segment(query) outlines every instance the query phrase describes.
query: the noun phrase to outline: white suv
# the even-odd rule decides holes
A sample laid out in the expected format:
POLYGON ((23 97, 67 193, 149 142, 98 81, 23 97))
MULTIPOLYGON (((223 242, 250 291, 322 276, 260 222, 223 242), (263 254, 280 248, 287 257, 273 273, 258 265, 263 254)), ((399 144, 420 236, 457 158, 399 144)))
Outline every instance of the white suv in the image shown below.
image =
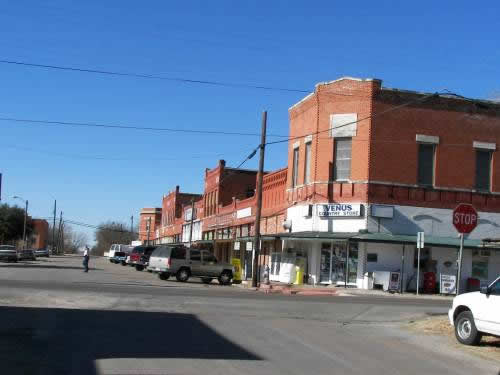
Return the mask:
POLYGON ((474 292, 462 294, 454 298, 452 307, 448 313, 450 322, 454 327, 457 340, 463 344, 468 345, 477 345, 480 341, 483 334, 491 335, 500 337, 500 277, 488 286, 481 287, 480 292, 474 292))

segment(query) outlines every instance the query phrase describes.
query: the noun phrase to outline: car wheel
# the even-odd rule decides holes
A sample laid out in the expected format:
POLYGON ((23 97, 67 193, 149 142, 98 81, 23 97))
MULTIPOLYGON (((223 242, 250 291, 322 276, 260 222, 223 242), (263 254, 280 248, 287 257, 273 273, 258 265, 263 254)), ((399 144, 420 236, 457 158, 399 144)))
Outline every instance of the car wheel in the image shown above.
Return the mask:
POLYGON ((170 274, 166 272, 160 272, 158 275, 159 279, 164 280, 168 280, 170 276, 170 274))
POLYGON ((136 271, 143 271, 144 267, 141 265, 136 265, 135 267, 136 271))
POLYGON ((223 271, 219 277, 218 280, 221 285, 230 285, 232 280, 232 273, 228 271, 223 271))
POLYGON ((202 282, 206 284, 210 284, 212 280, 211 278, 202 278, 202 280, 201 278, 202 282))
POLYGON ((181 282, 187 282, 190 276, 190 272, 189 269, 185 268, 183 268, 179 270, 176 275, 176 279, 181 282))
POLYGON ((111 263, 113 263, 113 260, 111 259, 108 261, 111 263))
POLYGON ((468 345, 477 345, 480 341, 483 335, 477 330, 472 313, 469 311, 464 311, 458 315, 454 323, 455 329, 455 334, 458 341, 463 344, 468 345))

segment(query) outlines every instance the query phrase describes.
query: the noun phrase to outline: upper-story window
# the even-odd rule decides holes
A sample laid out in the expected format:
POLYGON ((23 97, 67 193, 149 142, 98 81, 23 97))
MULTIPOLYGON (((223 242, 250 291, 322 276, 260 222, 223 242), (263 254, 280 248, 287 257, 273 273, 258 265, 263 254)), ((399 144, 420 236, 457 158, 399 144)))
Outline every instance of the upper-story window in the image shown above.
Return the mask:
POLYGON ((295 147, 293 150, 293 161, 292 180, 292 187, 296 187, 298 184, 298 177, 299 157, 299 147, 295 147))
POLYGON ((491 191, 491 172, 492 156, 492 152, 489 150, 476 149, 476 163, 475 186, 476 189, 482 191, 491 191))
POLYGON ((306 184, 310 183, 311 160, 311 142, 307 142, 306 144, 305 142, 305 148, 304 169, 304 184, 306 184))
POLYGON ((350 180, 351 176, 351 167, 352 145, 352 138, 341 138, 339 139, 335 139, 334 146, 335 159, 334 166, 334 179, 337 181, 343 181, 350 180))
POLYGON ((435 177, 435 145, 426 143, 419 143, 418 146, 418 180, 417 178, 418 185, 427 186, 433 186, 435 177))

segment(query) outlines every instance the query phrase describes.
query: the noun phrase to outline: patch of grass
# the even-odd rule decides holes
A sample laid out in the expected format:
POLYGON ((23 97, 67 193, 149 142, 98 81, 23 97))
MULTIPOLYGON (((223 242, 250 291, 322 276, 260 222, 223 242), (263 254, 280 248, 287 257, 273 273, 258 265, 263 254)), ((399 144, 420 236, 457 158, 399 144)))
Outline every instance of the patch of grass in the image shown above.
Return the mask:
POLYGON ((454 347, 490 360, 500 361, 500 338, 489 336, 484 336, 478 346, 468 346, 460 344, 455 337, 454 328, 449 322, 447 316, 434 316, 425 319, 409 323, 409 329, 419 333, 437 335, 446 337, 454 347))

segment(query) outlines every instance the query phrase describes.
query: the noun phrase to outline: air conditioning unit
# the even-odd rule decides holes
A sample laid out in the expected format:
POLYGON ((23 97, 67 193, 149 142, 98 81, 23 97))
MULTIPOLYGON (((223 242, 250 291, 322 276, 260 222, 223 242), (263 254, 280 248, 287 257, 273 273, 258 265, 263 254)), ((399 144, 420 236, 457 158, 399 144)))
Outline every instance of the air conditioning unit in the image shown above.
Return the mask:
POLYGON ((480 252, 480 256, 483 257, 489 257, 491 255, 491 251, 489 250, 481 250, 480 252))
POLYGON ((313 205, 311 204, 307 205, 302 206, 303 214, 304 217, 312 217, 313 213, 313 205))

